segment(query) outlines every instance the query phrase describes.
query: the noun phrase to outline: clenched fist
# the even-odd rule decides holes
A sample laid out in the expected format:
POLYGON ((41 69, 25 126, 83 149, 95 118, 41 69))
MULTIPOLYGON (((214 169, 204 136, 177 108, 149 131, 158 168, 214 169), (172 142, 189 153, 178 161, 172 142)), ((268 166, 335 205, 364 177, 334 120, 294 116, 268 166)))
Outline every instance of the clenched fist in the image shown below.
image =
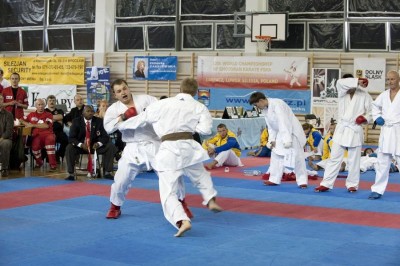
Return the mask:
POLYGON ((124 122, 126 120, 137 115, 138 114, 135 107, 131 107, 127 109, 121 117, 124 122))

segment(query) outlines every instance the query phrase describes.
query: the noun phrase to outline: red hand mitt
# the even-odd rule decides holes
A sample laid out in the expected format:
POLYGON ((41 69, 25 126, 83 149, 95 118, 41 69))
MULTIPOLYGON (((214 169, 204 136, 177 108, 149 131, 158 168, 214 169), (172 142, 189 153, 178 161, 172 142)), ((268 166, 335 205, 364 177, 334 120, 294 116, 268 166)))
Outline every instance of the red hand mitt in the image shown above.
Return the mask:
POLYGON ((357 123, 355 124, 361 125, 369 122, 367 120, 364 116, 361 115, 357 117, 355 121, 357 123))
POLYGON ((369 83, 367 78, 359 78, 359 82, 360 80, 361 82, 365 88, 366 87, 367 87, 369 83))
POLYGON ((122 116, 122 120, 124 121, 128 119, 137 115, 138 114, 136 109, 135 107, 131 107, 127 109, 122 116))

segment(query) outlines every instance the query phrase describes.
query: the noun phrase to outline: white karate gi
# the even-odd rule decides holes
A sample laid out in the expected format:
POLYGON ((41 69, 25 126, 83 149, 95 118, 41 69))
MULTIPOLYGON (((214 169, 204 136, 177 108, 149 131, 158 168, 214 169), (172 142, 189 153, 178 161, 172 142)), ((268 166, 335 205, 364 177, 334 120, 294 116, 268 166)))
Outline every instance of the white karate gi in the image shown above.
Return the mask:
MULTIPOLYGON (((154 158, 161 142, 157 135, 155 133, 151 125, 147 125, 147 126, 136 129, 125 128, 124 130, 120 130, 122 137, 122 141, 126 143, 126 144, 121 157, 118 163, 118 169, 114 177, 114 182, 111 187, 110 201, 115 205, 122 206, 124 202, 132 182, 145 164, 149 170, 152 163, 153 165, 154 158)), ((108 134, 114 133, 117 129, 117 125, 118 117, 125 112, 128 108, 126 105, 119 101, 112 104, 106 111, 104 119, 104 127, 108 134)), ((138 114, 142 113, 151 103, 158 101, 155 97, 144 95, 132 95, 136 110, 138 114)))
POLYGON ((275 141, 275 146, 272 150, 271 155, 270 167, 269 168, 270 176, 269 180, 274 183, 279 184, 281 183, 282 176, 284 169, 283 161, 285 156, 289 149, 284 149, 284 143, 292 142, 292 148, 294 149, 295 159, 294 171, 296 175, 296 181, 298 185, 308 184, 308 179, 306 170, 305 157, 303 148, 306 142, 306 138, 302 127, 299 121, 293 113, 289 106, 283 101, 279 99, 268 98, 268 107, 262 110, 262 114, 264 115, 268 129, 269 135, 269 141, 275 141))
POLYGON ((381 116, 385 121, 384 125, 381 128, 379 143, 379 151, 377 152, 378 164, 376 171, 375 183, 371 188, 371 192, 376 192, 382 195, 385 191, 389 177, 389 173, 392 157, 396 160, 398 165, 400 162, 400 93, 398 92, 393 101, 390 100, 390 90, 388 89, 380 94, 372 104, 372 115, 374 120, 381 116))
MULTIPOLYGON (((174 141, 163 141, 157 154, 153 166, 158 172, 159 176, 160 198, 165 217, 174 227, 178 228, 176 222, 184 220, 190 220, 187 216, 182 206, 177 197, 179 178, 184 175, 189 177, 194 186, 198 188, 203 198, 203 205, 206 205, 211 199, 217 195, 217 191, 214 189, 210 174, 204 167, 203 161, 208 160, 209 156, 199 143, 192 139, 183 139, 174 141)), ((168 134, 182 132, 198 133, 205 135, 211 134, 212 122, 212 118, 207 108, 202 104, 197 101, 189 94, 180 93, 174 97, 165 99, 148 106, 145 112, 122 123, 118 127, 121 131, 125 128, 137 128, 147 123, 152 124, 156 133, 160 138, 168 134)))
POLYGON ((321 185, 332 189, 341 166, 346 148, 348 148, 348 162, 349 172, 346 181, 346 187, 348 188, 353 187, 357 189, 359 184, 360 176, 360 164, 361 150, 364 139, 363 127, 355 123, 357 117, 361 115, 365 117, 369 121, 371 121, 371 114, 370 114, 372 99, 368 92, 362 89, 358 88, 358 78, 347 78, 343 79, 339 79, 337 85, 339 101, 338 116, 338 122, 332 139, 333 143, 331 150, 331 155, 325 168, 324 177, 321 183, 321 185), (347 93, 347 91, 354 88, 357 88, 352 98, 347 93))
MULTIPOLYGON (((377 157, 369 157, 368 155, 366 156, 361 156, 360 161, 360 170, 361 172, 365 172, 369 170, 376 170, 377 168, 378 161, 377 157)), ((348 163, 346 166, 346 170, 348 170, 347 167, 348 163)))

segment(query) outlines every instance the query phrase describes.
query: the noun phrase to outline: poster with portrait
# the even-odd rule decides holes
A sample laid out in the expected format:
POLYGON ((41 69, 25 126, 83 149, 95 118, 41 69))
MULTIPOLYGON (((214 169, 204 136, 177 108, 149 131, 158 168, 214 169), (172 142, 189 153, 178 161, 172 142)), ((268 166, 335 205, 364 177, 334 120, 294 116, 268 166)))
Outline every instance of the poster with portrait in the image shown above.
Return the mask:
POLYGON ((312 96, 311 94, 312 102, 312 112, 317 118, 316 127, 322 129, 325 133, 329 127, 331 120, 337 120, 338 114, 338 93, 336 88, 336 84, 337 80, 341 77, 341 69, 337 68, 313 68, 312 71, 312 96))
POLYGON ((134 61, 133 66, 133 78, 137 80, 176 80, 177 68, 177 56, 135 56, 133 60, 134 61))

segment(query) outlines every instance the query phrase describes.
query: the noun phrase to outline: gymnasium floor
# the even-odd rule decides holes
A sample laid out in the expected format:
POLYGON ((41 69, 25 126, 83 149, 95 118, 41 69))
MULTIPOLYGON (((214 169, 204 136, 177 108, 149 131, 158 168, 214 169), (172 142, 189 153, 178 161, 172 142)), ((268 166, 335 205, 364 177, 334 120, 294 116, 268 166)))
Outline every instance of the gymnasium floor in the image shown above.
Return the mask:
POLYGON ((243 158, 243 162, 246 166, 242 168, 230 167, 230 173, 225 173, 223 169, 212 170, 214 183, 219 193, 218 202, 226 211, 214 214, 201 205, 201 197, 186 179, 187 201, 195 216, 192 222, 192 229, 179 239, 172 236, 177 231, 164 219, 159 201, 157 176, 153 173, 144 173, 137 177, 122 209, 122 216, 116 220, 106 220, 105 215, 109 206, 109 192, 112 181, 101 179, 87 181, 81 176, 81 181, 73 182, 64 181, 65 174, 60 173, 53 177, 40 177, 47 172, 32 172, 32 176, 0 180, 0 265, 364 265, 400 265, 400 173, 391 174, 388 190, 381 199, 373 201, 367 199, 374 176, 373 170, 361 175, 360 191, 351 195, 344 187, 344 179, 337 179, 334 190, 324 193, 314 193, 313 189, 320 181, 309 181, 309 189, 299 190, 294 182, 284 182, 278 187, 263 186, 259 176, 244 176, 243 169, 256 169, 265 172, 267 168, 268 158, 243 158))

